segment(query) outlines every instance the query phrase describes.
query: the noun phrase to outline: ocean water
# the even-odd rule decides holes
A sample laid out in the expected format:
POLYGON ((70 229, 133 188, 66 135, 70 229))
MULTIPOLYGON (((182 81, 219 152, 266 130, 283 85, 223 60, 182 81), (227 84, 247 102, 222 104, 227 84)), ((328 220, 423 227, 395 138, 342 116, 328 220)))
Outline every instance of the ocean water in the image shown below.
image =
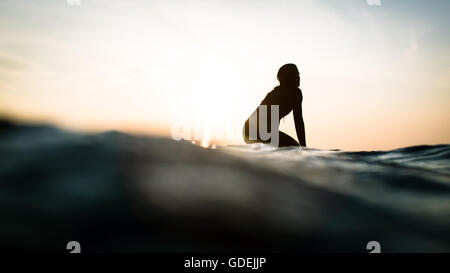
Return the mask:
POLYGON ((0 251, 48 251, 67 252, 66 245, 69 241, 79 241, 84 252, 244 252, 249 251, 290 252, 368 252, 365 245, 370 241, 379 241, 382 252, 450 252, 450 145, 416 146, 387 151, 355 152, 306 148, 275 148, 261 144, 228 146, 206 149, 187 142, 113 132, 95 134, 75 133, 44 125, 29 125, 0 121, 0 251))

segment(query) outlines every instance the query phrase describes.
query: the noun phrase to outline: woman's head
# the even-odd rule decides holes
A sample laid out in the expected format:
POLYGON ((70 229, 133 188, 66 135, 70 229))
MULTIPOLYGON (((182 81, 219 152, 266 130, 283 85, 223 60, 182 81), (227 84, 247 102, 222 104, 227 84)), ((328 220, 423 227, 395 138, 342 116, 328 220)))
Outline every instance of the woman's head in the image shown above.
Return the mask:
POLYGON ((280 83, 280 85, 288 86, 292 86, 299 87, 300 83, 300 79, 299 72, 296 65, 294 64, 290 63, 284 65, 280 67, 277 74, 277 78, 280 83))

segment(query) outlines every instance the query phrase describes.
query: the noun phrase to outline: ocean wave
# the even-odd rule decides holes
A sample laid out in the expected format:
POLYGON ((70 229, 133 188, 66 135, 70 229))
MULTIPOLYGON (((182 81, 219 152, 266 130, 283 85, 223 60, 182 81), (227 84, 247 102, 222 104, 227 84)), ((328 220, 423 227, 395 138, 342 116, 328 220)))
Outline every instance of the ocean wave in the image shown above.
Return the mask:
POLYGON ((43 125, 20 125, 2 120, 0 127, 0 211, 3 220, 0 229, 0 245, 5 249, 13 251, 65 251, 65 243, 78 239, 86 252, 147 252, 262 251, 365 252, 366 242, 374 240, 379 241, 384 252, 423 252, 450 251, 450 145, 416 146, 387 151, 373 151, 355 152, 290 147, 278 149, 261 144, 227 146, 214 149, 205 149, 187 142, 110 132, 96 134, 74 133, 43 125))

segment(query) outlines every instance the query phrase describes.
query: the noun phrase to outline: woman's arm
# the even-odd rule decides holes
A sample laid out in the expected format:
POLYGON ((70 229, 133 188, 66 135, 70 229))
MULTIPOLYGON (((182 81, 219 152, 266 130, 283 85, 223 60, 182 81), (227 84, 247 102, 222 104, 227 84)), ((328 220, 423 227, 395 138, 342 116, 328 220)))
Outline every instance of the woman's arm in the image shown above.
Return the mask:
POLYGON ((294 107, 293 113, 297 137, 301 146, 306 146, 305 130, 304 123, 302 115, 302 101, 300 97, 299 101, 294 107))

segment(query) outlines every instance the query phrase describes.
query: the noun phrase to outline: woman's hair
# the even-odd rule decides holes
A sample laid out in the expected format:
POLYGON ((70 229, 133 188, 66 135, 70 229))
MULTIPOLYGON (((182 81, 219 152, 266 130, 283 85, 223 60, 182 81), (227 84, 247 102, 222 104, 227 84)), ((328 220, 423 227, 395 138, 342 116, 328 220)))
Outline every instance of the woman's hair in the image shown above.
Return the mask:
POLYGON ((289 63, 280 67, 277 74, 277 78, 280 83, 288 83, 293 81, 297 79, 299 73, 298 69, 296 65, 291 63, 289 63))

